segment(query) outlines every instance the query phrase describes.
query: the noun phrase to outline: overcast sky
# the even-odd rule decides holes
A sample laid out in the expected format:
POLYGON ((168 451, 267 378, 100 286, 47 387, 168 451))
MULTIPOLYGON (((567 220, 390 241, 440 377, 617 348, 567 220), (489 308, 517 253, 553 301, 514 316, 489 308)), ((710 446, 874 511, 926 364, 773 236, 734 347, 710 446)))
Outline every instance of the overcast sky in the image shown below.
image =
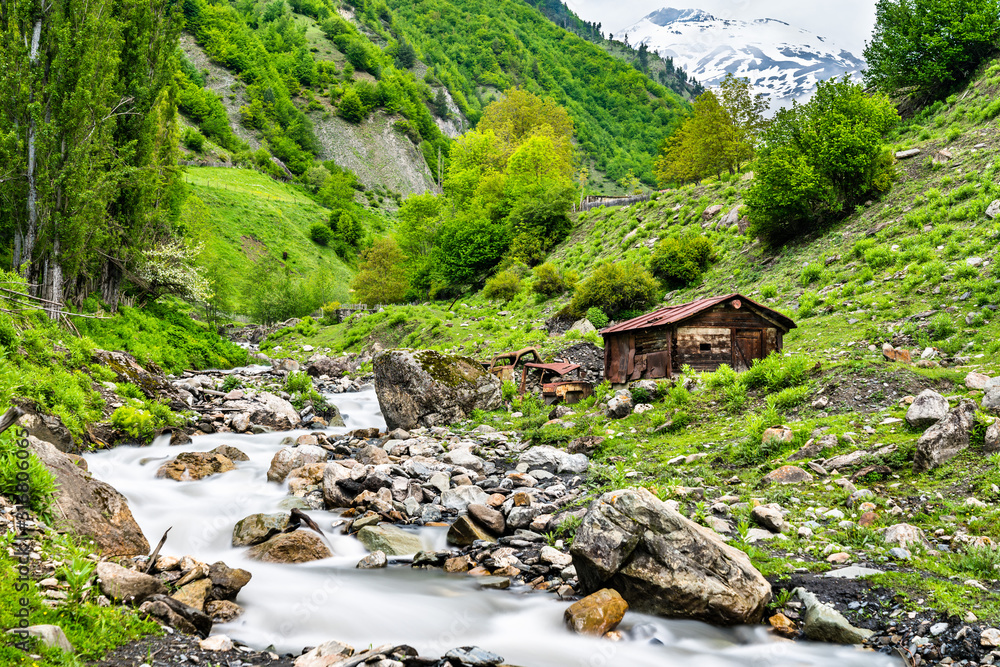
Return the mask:
POLYGON ((686 8, 690 7, 703 9, 720 18, 742 19, 771 18, 781 20, 829 39, 861 58, 865 41, 869 40, 875 18, 875 0, 636 0, 564 0, 566 4, 584 19, 602 23, 603 32, 619 30, 633 24, 646 15, 663 7, 686 8))

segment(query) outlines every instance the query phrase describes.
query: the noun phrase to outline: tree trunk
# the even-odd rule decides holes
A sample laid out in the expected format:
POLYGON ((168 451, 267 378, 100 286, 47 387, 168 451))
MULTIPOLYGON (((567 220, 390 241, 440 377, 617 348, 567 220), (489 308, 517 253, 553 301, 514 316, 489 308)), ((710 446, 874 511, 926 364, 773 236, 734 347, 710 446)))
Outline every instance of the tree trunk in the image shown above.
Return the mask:
MULTIPOLYGON (((36 172, 36 123, 33 115, 29 118, 27 134, 28 153, 27 174, 28 191, 27 204, 28 223, 27 230, 20 245, 20 255, 15 256, 15 261, 22 273, 27 279, 30 269, 24 266, 31 262, 38 234, 38 217, 36 172)), ((41 35, 42 21, 40 17, 36 22, 33 29, 29 63, 32 70, 38 64, 39 46, 41 35)), ((29 104, 34 103, 34 89, 29 96, 29 104)))
POLYGON ((120 293, 120 286, 122 275, 121 270, 117 263, 107 258, 103 265, 100 289, 102 301, 110 308, 112 312, 117 311, 120 293))

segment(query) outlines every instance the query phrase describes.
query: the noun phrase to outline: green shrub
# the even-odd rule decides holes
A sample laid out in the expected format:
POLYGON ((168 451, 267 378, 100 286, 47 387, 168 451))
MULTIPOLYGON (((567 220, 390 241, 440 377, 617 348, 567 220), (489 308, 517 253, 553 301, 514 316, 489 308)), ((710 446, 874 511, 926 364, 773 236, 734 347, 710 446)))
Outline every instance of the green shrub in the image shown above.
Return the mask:
POLYGON ((755 359, 752 363, 751 367, 740 376, 742 381, 751 389, 764 389, 771 393, 790 387, 795 387, 804 384, 810 363, 807 358, 798 356, 786 357, 779 353, 775 352, 762 359, 755 359))
POLYGON ((649 271, 668 287, 685 287, 699 282, 703 273, 715 259, 714 249, 710 240, 704 236, 687 236, 664 239, 657 244, 649 261, 649 271))
POLYGON ((0 435, 0 495, 19 503, 26 495, 28 508, 48 522, 51 518, 49 514, 56 486, 54 477, 34 453, 22 451, 18 443, 20 429, 12 428, 0 435))
POLYGON ((630 261, 601 264, 588 278, 577 286, 570 308, 574 316, 581 317, 592 307, 598 307, 611 318, 617 318, 624 315, 625 311, 636 310, 641 311, 653 305, 657 300, 659 289, 655 280, 644 267, 630 261))
POLYGON ((798 386, 788 387, 775 394, 768 397, 768 403, 773 404, 776 409, 781 410, 786 410, 799 405, 804 402, 809 394, 810 390, 808 386, 798 386))
POLYGON ((521 278, 513 272, 509 270, 504 270, 499 272, 487 280, 484 288, 483 293, 487 298, 501 301, 505 303, 510 301, 519 294, 522 288, 521 278))
POLYGON ((552 264, 547 262, 533 268, 534 280, 532 290, 546 298, 557 296, 572 288, 576 280, 575 272, 566 272, 560 271, 552 264))
POLYGON ((805 287, 817 281, 823 273, 823 268, 821 265, 813 263, 804 267, 800 275, 799 282, 802 287, 805 287))
POLYGON ((874 270, 878 270, 895 264, 895 257, 893 252, 889 249, 882 246, 875 246, 864 251, 864 257, 866 264, 874 270))
POLYGON ((819 299, 818 295, 812 292, 804 292, 799 301, 798 318, 805 319, 811 317, 815 314, 819 299))
POLYGON ((769 298, 773 298, 777 296, 777 290, 776 286, 772 285, 766 285, 761 288, 761 296, 766 299, 769 298))
POLYGON ((133 405, 126 405, 116 409, 111 417, 110 422, 115 429, 124 433, 137 441, 144 443, 152 440, 159 425, 157 417, 151 412, 141 407, 133 405))
POLYGON ((607 326, 610 320, 606 314, 599 307, 590 307, 586 312, 585 317, 595 328, 599 330, 607 326))
POLYGON ((310 226, 310 238, 316 243, 321 246, 327 246, 334 238, 334 233, 326 223, 318 222, 310 226))
POLYGON ((954 334, 957 330, 954 320, 948 313, 939 313, 932 318, 928 325, 928 334, 932 340, 939 341, 947 338, 954 334))
POLYGON ((205 137, 202 133, 195 129, 186 127, 182 135, 182 141, 187 148, 200 154, 204 149, 205 137))

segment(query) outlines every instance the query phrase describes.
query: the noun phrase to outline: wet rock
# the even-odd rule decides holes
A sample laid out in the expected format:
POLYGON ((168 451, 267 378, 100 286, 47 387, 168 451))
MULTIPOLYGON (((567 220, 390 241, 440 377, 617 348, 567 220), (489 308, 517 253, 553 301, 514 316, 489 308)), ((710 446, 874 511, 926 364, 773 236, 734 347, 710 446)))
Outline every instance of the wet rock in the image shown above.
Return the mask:
POLYGON ((23 633, 30 637, 37 639, 40 644, 50 648, 58 649, 71 654, 75 652, 74 648, 59 625, 33 625, 19 630, 7 630, 8 634, 23 633))
POLYGON ((870 630, 855 628, 837 611, 831 607, 820 602, 813 593, 801 588, 796 588, 795 593, 803 603, 805 607, 803 626, 803 633, 809 640, 845 644, 861 644, 874 633, 870 630))
POLYGON ((389 430, 400 428, 411 430, 418 426, 432 427, 436 425, 453 423, 464 418, 475 409, 494 410, 501 406, 501 380, 489 374, 477 361, 468 358, 447 356, 434 351, 392 350, 380 354, 374 358, 375 386, 379 402, 389 430))
POLYGON ((92 477, 75 463, 74 458, 58 450, 54 445, 29 435, 28 439, 31 450, 54 476, 56 484, 51 512, 54 518, 53 527, 70 531, 75 535, 93 538, 102 555, 107 557, 145 555, 150 552, 150 546, 133 516, 124 496, 111 486, 92 477))
POLYGON ((234 446, 226 445, 220 445, 209 452, 212 453, 220 454, 234 462, 238 462, 249 461, 249 457, 242 451, 234 446))
POLYGON ((489 542, 495 542, 496 538, 484 529, 471 520, 469 516, 461 516, 450 527, 447 534, 447 540, 450 544, 454 544, 460 546, 468 546, 477 540, 489 542))
POLYGON ((165 624, 187 634, 198 635, 203 638, 207 638, 212 628, 212 620, 204 613, 165 595, 157 594, 151 596, 139 606, 140 611, 153 617, 165 624))
POLYGON ((494 535, 501 535, 504 533, 506 526, 504 517, 502 513, 484 504, 474 503, 467 506, 469 514, 475 521, 478 524, 494 535))
POLYGON ((234 602, 227 600, 209 600, 205 606, 205 612, 211 619, 215 623, 228 623, 236 619, 243 613, 243 609, 234 602))
POLYGON ((102 594, 113 600, 137 605, 150 596, 156 594, 165 593, 166 589, 160 580, 150 575, 125 568, 114 563, 108 562, 99 562, 96 567, 96 573, 100 590, 102 594))
POLYGON ((452 664, 459 664, 465 667, 495 667, 504 662, 504 658, 496 654, 484 650, 473 646, 471 647, 462 647, 449 650, 444 656, 452 664))
POLYGON ((905 417, 907 423, 916 428, 921 428, 930 426, 937 422, 948 414, 949 406, 947 399, 940 394, 930 389, 926 389, 917 396, 907 410, 905 417))
POLYGON ((230 471, 235 469, 234 462, 222 454, 210 452, 185 452, 180 454, 174 459, 163 464, 156 473, 157 478, 168 478, 177 481, 186 481, 197 480, 210 476, 230 471))
POLYGON ((520 456, 520 462, 527 465, 529 470, 534 469, 540 469, 555 473, 581 473, 586 472, 589 466, 589 462, 586 456, 582 454, 572 454, 551 446, 543 445, 530 448, 520 456))
POLYGON ((797 628, 794 623, 786 615, 779 613, 767 619, 770 625, 775 632, 786 637, 794 637, 797 633, 797 628))
POLYGON ((259 513, 243 518, 234 526, 232 538, 232 546, 237 547, 250 546, 262 543, 281 532, 288 526, 289 515, 285 513, 273 513, 267 514, 259 513))
POLYGON ((605 588, 585 597, 571 605, 564 613, 564 620, 568 628, 578 634, 602 636, 616 628, 623 618, 628 609, 629 605, 616 590, 605 588))
POLYGON ((309 530, 297 530, 290 533, 283 533, 275 536, 262 543, 252 546, 247 552, 247 557, 264 562, 281 563, 299 563, 330 558, 332 554, 323 539, 315 533, 309 530))
POLYGON ((471 559, 466 555, 447 558, 443 566, 444 571, 450 573, 461 573, 468 572, 473 566, 471 559))
POLYGON ((234 600, 240 591, 252 578, 251 573, 244 569, 228 567, 225 563, 220 561, 212 564, 209 568, 208 576, 212 584, 212 592, 211 596, 213 599, 234 600))
POLYGON ((971 401, 963 400, 957 407, 949 411, 946 415, 927 430, 918 440, 913 466, 914 473, 925 472, 940 465, 968 447, 969 443, 969 435, 974 421, 975 405, 971 401))
POLYGON ((760 483, 761 486, 767 486, 771 484, 777 484, 786 485, 806 483, 813 481, 813 476, 801 468, 790 465, 786 465, 772 471, 763 477, 760 483))
POLYGON ((423 549, 419 536, 415 533, 403 530, 390 524, 381 524, 377 526, 366 526, 357 533, 358 540, 371 552, 382 551, 387 555, 404 555, 413 554, 423 549))
POLYGON ((635 610, 676 618, 691 618, 721 625, 758 623, 771 596, 770 585, 752 565, 746 554, 726 545, 717 534, 692 522, 644 489, 627 489, 605 493, 592 504, 575 536, 571 552, 583 592, 593 592, 605 587, 617 589, 635 610))
POLYGON ((359 561, 356 566, 357 569, 379 569, 387 567, 388 563, 388 559, 384 551, 378 550, 369 554, 359 561))
POLYGON ((271 462, 267 475, 268 481, 283 482, 291 471, 304 465, 326 461, 329 453, 321 447, 310 445, 285 447, 276 452, 271 462))

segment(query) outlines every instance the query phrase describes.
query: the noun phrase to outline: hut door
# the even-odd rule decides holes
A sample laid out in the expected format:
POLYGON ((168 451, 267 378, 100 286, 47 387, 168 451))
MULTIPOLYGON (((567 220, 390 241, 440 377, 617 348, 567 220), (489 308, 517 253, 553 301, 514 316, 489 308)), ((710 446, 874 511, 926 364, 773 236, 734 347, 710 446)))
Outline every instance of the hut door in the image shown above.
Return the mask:
POLYGON ((736 333, 733 354, 734 369, 741 372, 749 369, 754 359, 761 359, 763 356, 763 351, 762 330, 737 330, 736 333))

